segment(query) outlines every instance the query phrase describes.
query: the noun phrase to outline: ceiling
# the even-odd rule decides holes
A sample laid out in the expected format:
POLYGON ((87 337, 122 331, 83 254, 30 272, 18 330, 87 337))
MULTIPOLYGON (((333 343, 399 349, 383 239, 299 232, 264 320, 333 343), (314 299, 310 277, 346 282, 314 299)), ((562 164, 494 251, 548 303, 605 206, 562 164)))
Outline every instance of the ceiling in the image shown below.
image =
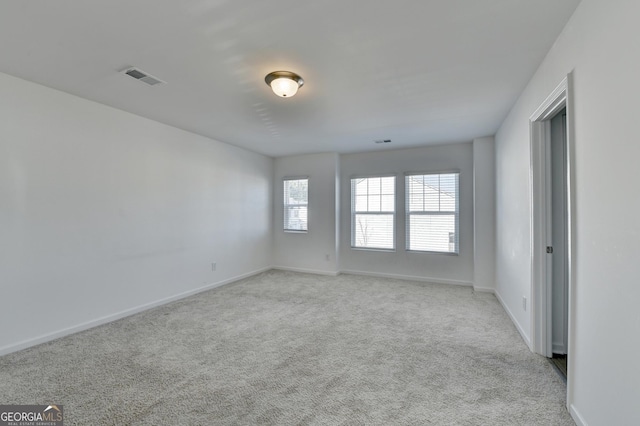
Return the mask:
POLYGON ((261 0, 70 0, 40 1, 5 1, 0 3, 0 71, 270 156, 320 152, 353 152, 467 141, 477 137, 493 135, 575 9, 580 0, 325 0, 321 1, 261 0), (306 81, 294 99, 276 98, 264 81, 264 75, 277 69, 298 72, 306 81), (168 83, 150 87, 118 71, 133 65, 168 83), (392 139, 391 144, 377 145, 373 140, 392 139))

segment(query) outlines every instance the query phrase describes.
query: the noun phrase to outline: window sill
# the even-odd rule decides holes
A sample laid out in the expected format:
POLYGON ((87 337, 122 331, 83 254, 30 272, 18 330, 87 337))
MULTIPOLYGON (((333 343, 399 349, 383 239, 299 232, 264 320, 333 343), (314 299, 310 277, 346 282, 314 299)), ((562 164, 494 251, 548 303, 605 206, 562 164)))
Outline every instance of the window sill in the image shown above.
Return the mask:
POLYGON ((375 248, 354 247, 351 247, 352 250, 359 251, 381 252, 391 253, 395 253, 396 251, 395 249, 375 248))
POLYGON ((424 254, 447 255, 448 256, 459 256, 459 253, 453 252, 446 252, 432 251, 412 250, 407 249, 405 250, 407 253, 424 254))
POLYGON ((307 234, 308 232, 308 230, 282 230, 287 234, 307 234))

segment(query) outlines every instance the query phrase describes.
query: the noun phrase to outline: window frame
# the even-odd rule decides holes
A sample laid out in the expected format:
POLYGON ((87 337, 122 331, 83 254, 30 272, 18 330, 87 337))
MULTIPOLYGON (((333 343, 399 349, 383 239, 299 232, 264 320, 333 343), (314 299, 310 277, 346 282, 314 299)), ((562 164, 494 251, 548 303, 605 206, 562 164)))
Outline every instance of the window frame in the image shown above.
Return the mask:
POLYGON ((282 220, 283 232, 287 233, 298 234, 305 234, 309 232, 309 195, 310 191, 309 190, 310 180, 309 176, 287 176, 282 178, 282 185, 283 193, 282 197, 283 207, 283 215, 282 220), (289 181, 298 181, 302 180, 307 180, 307 204, 288 204, 285 197, 287 193, 286 184, 289 181), (287 215, 288 211, 292 208, 306 207, 307 216, 306 223, 306 229, 303 230, 299 229, 290 229, 286 228, 287 220, 288 216, 287 215))
POLYGON ((396 220, 397 204, 397 185, 398 180, 396 174, 375 174, 371 175, 356 175, 350 177, 350 200, 351 204, 350 209, 351 234, 350 241, 350 248, 353 250, 391 252, 396 252, 397 226, 396 220), (388 178, 390 177, 394 178, 393 187, 393 211, 365 212, 359 212, 355 211, 356 194, 354 194, 355 188, 354 181, 361 179, 384 178, 388 178), (392 247, 366 247, 356 245, 356 235, 355 220, 357 215, 377 215, 381 216, 391 215, 392 219, 392 247))
POLYGON ((405 183, 404 187, 405 207, 405 251, 409 253, 424 253, 457 256, 460 254, 460 185, 461 171, 457 170, 432 171, 416 172, 406 172, 404 175, 405 183), (450 175, 456 174, 455 209, 453 212, 445 211, 416 211, 412 212, 410 208, 410 202, 409 177, 417 176, 450 175), (454 216, 455 229, 454 232, 454 251, 422 250, 410 248, 411 240, 410 241, 411 221, 411 215, 420 216, 454 216))

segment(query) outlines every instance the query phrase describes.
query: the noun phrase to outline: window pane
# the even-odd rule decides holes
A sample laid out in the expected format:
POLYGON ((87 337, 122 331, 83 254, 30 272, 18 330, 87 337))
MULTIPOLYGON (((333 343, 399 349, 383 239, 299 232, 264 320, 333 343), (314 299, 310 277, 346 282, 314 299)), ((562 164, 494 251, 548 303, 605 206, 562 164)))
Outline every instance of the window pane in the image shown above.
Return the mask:
POLYGON ((393 194, 389 195, 382 195, 381 198, 381 210, 387 212, 393 212, 395 209, 395 198, 393 194))
POLYGON ((455 212, 456 208, 456 203, 455 194, 448 193, 444 192, 441 192, 440 201, 440 211, 447 212, 455 212))
POLYGON ((410 220, 409 227, 410 231, 409 240, 409 250, 444 252, 455 252, 455 215, 441 215, 437 216, 431 215, 411 215, 409 219, 410 220))
POLYGON ((409 211, 423 211, 424 207, 424 196, 422 179, 418 179, 418 177, 414 176, 407 176, 407 186, 408 186, 406 195, 409 200, 409 211))
POLYGON ((286 179, 283 181, 284 197, 283 195, 284 230, 304 231, 308 231, 308 222, 307 217, 308 207, 308 179, 286 179))
POLYGON ((406 235, 407 250, 443 252, 457 253, 459 245, 458 223, 459 219, 459 204, 458 197, 459 173, 450 173, 448 174, 429 174, 413 176, 407 176, 405 181, 407 202, 406 235))
POLYGON ((423 189, 424 191, 424 211, 439 211, 440 207, 440 201, 439 203, 440 194, 437 186, 433 186, 426 184, 423 189))
POLYGON ((388 177, 352 178, 352 247, 365 248, 393 249, 395 238, 394 232, 395 204, 395 176, 388 177))
POLYGON ((356 214, 354 224, 355 247, 367 248, 394 249, 393 216, 392 214, 369 215, 361 214, 356 214))
POLYGON ((300 207, 288 207, 285 211, 285 230, 297 230, 302 231, 307 230, 307 207, 298 206, 300 207))
POLYGON ((367 196, 365 195, 357 195, 355 198, 355 210, 359 212, 367 211, 367 196))
POLYGON ((306 204, 308 196, 308 182, 306 178, 301 180, 289 180, 285 181, 285 192, 287 196, 289 203, 287 204, 306 204))
POLYGON ((440 177, 440 184, 442 191, 447 193, 452 194, 456 191, 457 181, 458 179, 457 174, 441 174, 440 177))
POLYGON ((379 212, 380 210, 381 203, 381 199, 380 195, 369 195, 368 204, 368 211, 371 212, 379 212))
POLYGON ((368 191, 368 180, 366 179, 353 179, 352 182, 355 182, 355 193, 358 195, 367 195, 368 191))
POLYGON ((381 194, 395 195, 395 176, 391 176, 389 177, 385 177, 381 178, 381 194))
POLYGON ((439 186, 439 179, 440 175, 436 174, 432 175, 423 175, 419 177, 423 180, 425 186, 429 186, 429 187, 437 189, 439 186))
POLYGON ((381 179, 379 178, 369 178, 368 181, 368 194, 371 195, 379 195, 381 192, 381 179))

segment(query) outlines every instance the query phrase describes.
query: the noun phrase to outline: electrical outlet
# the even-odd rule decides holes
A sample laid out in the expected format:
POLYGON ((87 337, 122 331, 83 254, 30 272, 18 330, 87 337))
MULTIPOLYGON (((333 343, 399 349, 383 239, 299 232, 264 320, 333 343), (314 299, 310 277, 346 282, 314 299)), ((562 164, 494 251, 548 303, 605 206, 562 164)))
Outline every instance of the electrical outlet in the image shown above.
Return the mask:
POLYGON ((216 271, 217 265, 216 263, 211 263, 211 267, 212 271, 216 271))
POLYGON ((525 296, 523 296, 522 301, 522 305, 524 310, 526 311, 527 309, 527 297, 525 296))

